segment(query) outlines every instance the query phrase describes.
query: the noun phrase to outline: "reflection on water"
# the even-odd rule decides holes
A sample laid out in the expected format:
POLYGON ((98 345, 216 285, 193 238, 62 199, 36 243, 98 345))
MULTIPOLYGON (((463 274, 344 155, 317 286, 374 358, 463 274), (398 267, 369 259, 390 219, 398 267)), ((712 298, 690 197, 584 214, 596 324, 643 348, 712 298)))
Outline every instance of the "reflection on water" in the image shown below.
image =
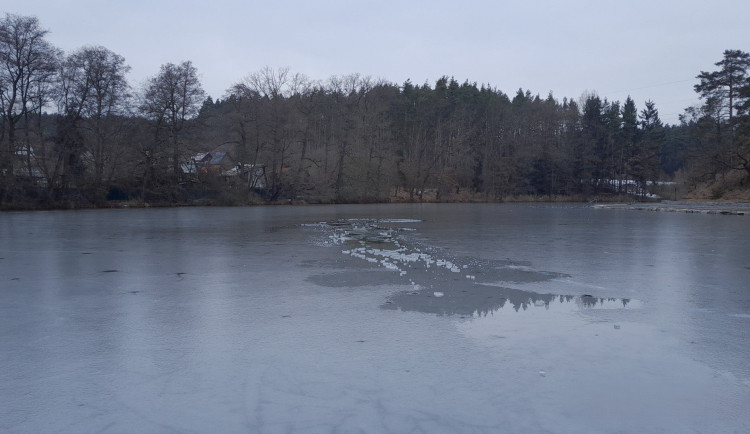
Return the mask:
POLYGON ((510 307, 516 312, 542 308, 549 310, 551 306, 568 305, 578 309, 611 309, 640 307, 640 302, 616 298, 600 298, 589 295, 578 296, 537 293, 509 287, 509 285, 553 280, 570 276, 554 272, 535 270, 530 263, 510 260, 488 260, 472 257, 456 257, 445 251, 418 241, 418 220, 402 219, 341 219, 335 221, 304 225, 308 229, 318 230, 317 244, 342 248, 342 253, 378 267, 370 270, 355 270, 311 276, 308 280, 319 285, 334 287, 357 287, 407 283, 412 288, 389 296, 381 307, 385 309, 420 312, 441 315, 459 315, 463 317, 484 316, 510 307))
POLYGON ((381 307, 391 309, 429 313, 440 315, 459 315, 463 317, 480 317, 506 310, 512 309, 516 312, 525 311, 529 309, 544 309, 548 310, 563 307, 567 309, 611 309, 640 307, 641 303, 634 300, 610 298, 598 298, 587 295, 581 296, 542 294, 512 288, 483 285, 474 285, 473 287, 448 292, 425 290, 400 292, 390 297, 381 307), (436 291, 440 295, 435 297, 436 291))
POLYGON ((632 308, 640 307, 641 303, 636 300, 609 298, 599 298, 588 295, 581 296, 542 294, 518 289, 483 285, 476 285, 471 288, 448 292, 438 292, 441 296, 435 297, 435 291, 430 290, 410 291, 400 292, 390 297, 381 307, 388 309, 396 309, 409 312, 418 312, 431 313, 439 315, 459 315, 463 317, 484 316, 502 311, 511 309, 516 312, 525 311, 529 309, 544 309, 548 310, 562 307, 568 309, 609 309, 632 308))

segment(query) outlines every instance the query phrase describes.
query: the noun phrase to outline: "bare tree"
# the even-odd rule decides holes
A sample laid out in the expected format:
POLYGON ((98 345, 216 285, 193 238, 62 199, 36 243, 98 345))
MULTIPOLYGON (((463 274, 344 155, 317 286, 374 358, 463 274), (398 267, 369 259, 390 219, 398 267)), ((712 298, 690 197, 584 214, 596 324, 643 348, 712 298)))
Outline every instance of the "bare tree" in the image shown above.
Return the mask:
POLYGON ((48 31, 41 28, 37 18, 7 14, 0 22, 0 111, 7 134, 7 146, 0 151, 1 173, 7 179, 12 179, 14 174, 13 157, 19 149, 17 132, 20 121, 31 112, 39 111, 44 100, 34 93, 44 88, 41 83, 48 81, 54 70, 56 61, 57 51, 45 38, 48 31))
POLYGON ((123 114, 128 111, 129 89, 125 75, 130 70, 123 57, 101 46, 83 48, 68 56, 61 66, 58 105, 63 131, 70 129, 74 130, 61 139, 63 149, 68 153, 66 160, 71 161, 81 157, 84 151, 88 153, 92 168, 91 184, 96 193, 97 199, 101 199, 104 191, 105 172, 112 172, 118 155, 116 146, 117 136, 122 133, 123 114), (70 143, 65 140, 77 140, 81 143, 70 143))
POLYGON ((185 61, 177 65, 170 63, 161 66, 159 74, 149 80, 143 97, 143 101, 140 108, 143 114, 156 123, 156 142, 164 143, 171 152, 171 161, 174 180, 179 181, 181 172, 180 161, 180 152, 184 139, 182 133, 187 122, 197 116, 202 103, 205 99, 205 93, 199 80, 197 70, 190 61, 185 61))
POLYGON ((263 96, 271 99, 288 96, 290 90, 289 85, 295 80, 289 75, 290 69, 287 67, 282 67, 275 70, 269 66, 265 66, 260 70, 245 77, 241 83, 247 88, 253 90, 263 96))
MULTIPOLYGON (((294 93, 304 91, 308 86, 308 80, 301 74, 292 75, 287 67, 274 69, 267 66, 256 72, 248 75, 230 89, 230 94, 238 100, 252 105, 253 117, 240 118, 240 127, 247 121, 253 121, 255 136, 255 151, 251 162, 256 165, 261 158, 264 163, 268 184, 266 188, 269 197, 274 198, 278 197, 284 188, 295 181, 286 180, 291 171, 292 155, 298 132, 293 120, 297 114, 290 109, 290 101, 294 93)), ((296 180, 296 171, 292 176, 296 180)))

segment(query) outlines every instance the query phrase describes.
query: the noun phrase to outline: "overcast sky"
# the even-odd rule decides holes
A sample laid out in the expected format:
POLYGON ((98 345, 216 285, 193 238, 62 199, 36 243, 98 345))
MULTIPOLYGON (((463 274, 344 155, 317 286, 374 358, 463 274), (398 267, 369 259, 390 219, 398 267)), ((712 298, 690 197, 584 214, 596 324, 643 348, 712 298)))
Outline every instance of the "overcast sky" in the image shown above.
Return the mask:
POLYGON ((86 45, 102 45, 123 56, 132 69, 129 79, 137 89, 165 63, 191 60, 199 70, 204 88, 213 98, 220 98, 233 83, 265 66, 286 67, 318 80, 334 75, 357 73, 402 84, 408 78, 414 83, 434 82, 443 75, 490 85, 511 95, 520 87, 545 97, 551 90, 556 98, 579 98, 584 91, 596 91, 601 97, 622 101, 630 94, 640 110, 648 98, 655 102, 663 120, 674 124, 684 108, 698 102, 692 87, 700 70, 712 70, 726 48, 750 51, 750 0, 706 0, 560 1, 480 1, 474 0, 392 1, 320 0, 316 1, 162 0, 30 0, 25 2, 1 0, 3 12, 37 16, 53 44, 68 52, 86 45))

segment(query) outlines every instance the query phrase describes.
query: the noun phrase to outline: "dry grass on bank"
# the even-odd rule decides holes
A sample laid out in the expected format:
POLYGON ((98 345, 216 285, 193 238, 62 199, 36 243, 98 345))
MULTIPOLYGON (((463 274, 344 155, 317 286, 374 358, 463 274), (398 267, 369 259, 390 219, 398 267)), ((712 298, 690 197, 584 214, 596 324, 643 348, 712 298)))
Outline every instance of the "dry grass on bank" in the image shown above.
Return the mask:
POLYGON ((738 171, 734 171, 727 174, 718 176, 712 181, 698 186, 698 188, 688 194, 685 199, 689 200, 706 201, 750 202, 750 177, 744 172, 738 171))

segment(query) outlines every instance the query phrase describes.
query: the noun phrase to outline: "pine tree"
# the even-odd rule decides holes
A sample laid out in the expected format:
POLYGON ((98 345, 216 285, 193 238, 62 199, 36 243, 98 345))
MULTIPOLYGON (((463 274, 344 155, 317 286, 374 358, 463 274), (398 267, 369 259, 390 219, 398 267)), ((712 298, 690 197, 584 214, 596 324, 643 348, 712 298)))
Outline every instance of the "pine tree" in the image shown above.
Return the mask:
POLYGON ((717 124, 726 119, 732 127, 737 107, 743 107, 748 97, 739 91, 747 84, 748 71, 750 64, 750 54, 737 50, 725 50, 723 59, 714 65, 721 68, 713 72, 702 71, 696 78, 700 79, 700 83, 694 86, 695 90, 705 102, 704 107, 716 116, 717 124))
POLYGON ((705 102, 702 108, 704 115, 713 121, 715 128, 714 148, 707 153, 716 155, 712 158, 721 168, 745 170, 750 175, 750 128, 747 124, 750 108, 750 78, 748 74, 750 67, 750 54, 739 50, 724 50, 724 59, 714 64, 720 68, 716 71, 710 72, 702 71, 697 77, 701 82, 693 88, 705 102))

